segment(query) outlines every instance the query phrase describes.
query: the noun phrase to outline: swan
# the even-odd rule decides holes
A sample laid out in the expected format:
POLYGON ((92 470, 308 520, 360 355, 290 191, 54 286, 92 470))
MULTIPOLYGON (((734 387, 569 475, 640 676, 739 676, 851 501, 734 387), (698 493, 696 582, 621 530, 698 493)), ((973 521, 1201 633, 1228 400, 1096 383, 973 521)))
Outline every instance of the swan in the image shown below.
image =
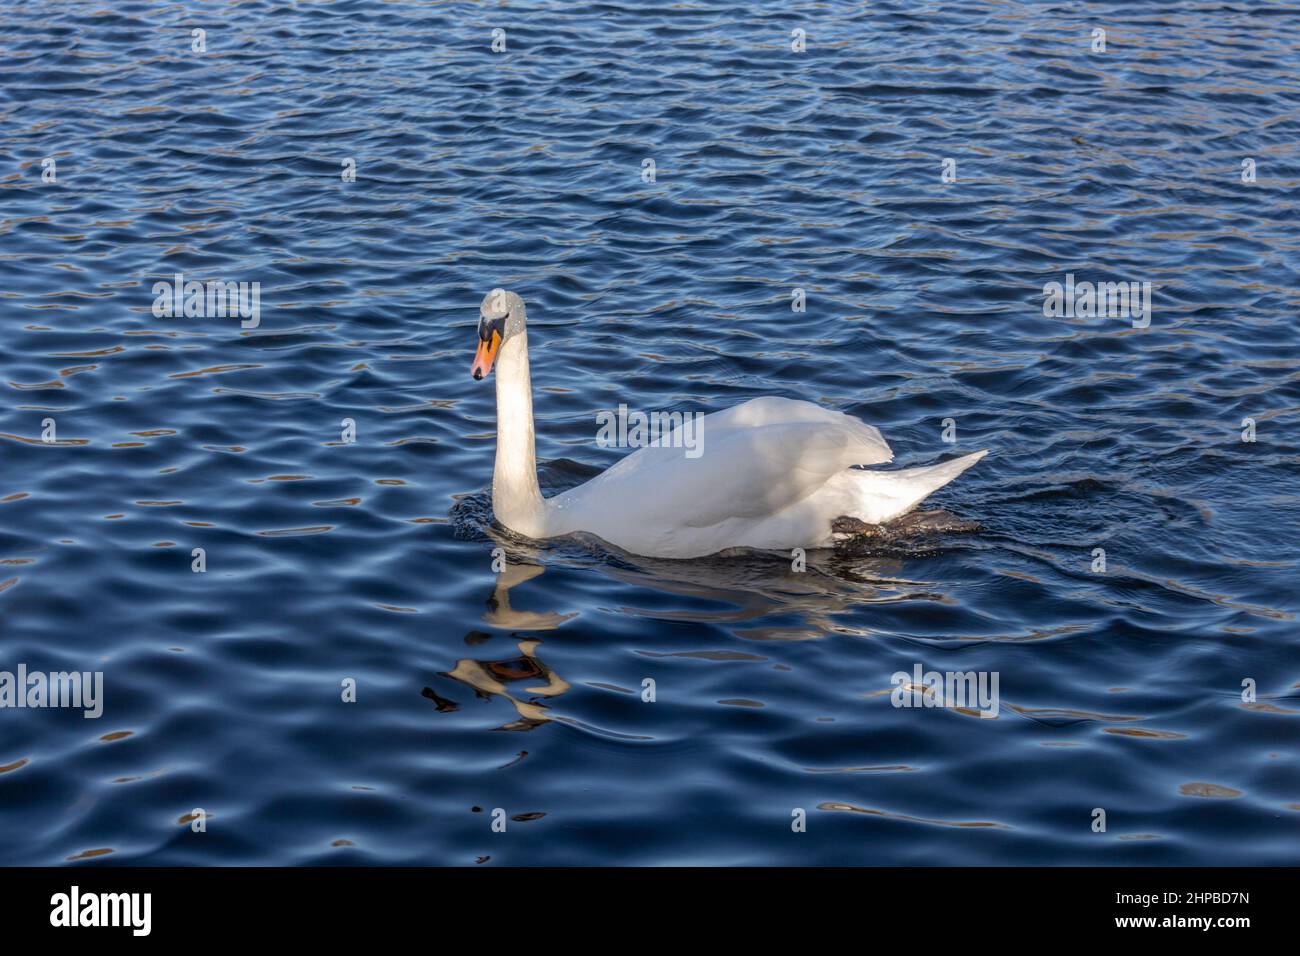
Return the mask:
POLYGON ((497 520, 511 531, 537 540, 585 531, 633 554, 657 558, 694 559, 734 548, 781 549, 829 547, 845 537, 845 529, 882 523, 905 514, 985 456, 987 449, 934 465, 890 472, 853 468, 892 461, 893 453, 876 428, 847 415, 806 401, 764 396, 705 416, 692 424, 705 442, 697 458, 683 454, 683 436, 673 432, 656 443, 641 447, 586 483, 550 498, 542 498, 536 473, 535 438, 524 300, 514 292, 494 288, 484 298, 480 308, 477 349, 470 372, 477 382, 496 370, 497 442, 491 500, 497 520))

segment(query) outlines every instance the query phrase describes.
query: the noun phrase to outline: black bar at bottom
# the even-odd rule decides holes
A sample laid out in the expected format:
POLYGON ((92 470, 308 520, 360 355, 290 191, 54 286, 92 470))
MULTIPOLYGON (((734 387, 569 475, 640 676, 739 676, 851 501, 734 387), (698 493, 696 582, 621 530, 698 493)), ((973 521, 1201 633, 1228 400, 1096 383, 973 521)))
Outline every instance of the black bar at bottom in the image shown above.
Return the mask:
POLYGON ((0 870, 0 922, 8 943, 31 936, 78 938, 79 943, 144 935, 171 943, 282 940, 336 944, 349 940, 376 942, 393 933, 411 933, 433 945, 452 944, 463 932, 489 940, 560 941, 595 934, 609 942, 707 926, 734 939, 786 927, 797 932, 842 927, 866 942, 902 938, 958 940, 964 931, 1000 941, 1043 941, 1045 929, 1062 941, 1095 936, 1155 938, 1196 934, 1228 945, 1260 929, 1275 933, 1294 925, 1293 913, 1283 911, 1294 895, 1296 869, 1184 868, 614 869, 331 869, 243 868, 183 869, 89 867, 0 870), (115 922, 117 926, 85 926, 86 922, 115 922))

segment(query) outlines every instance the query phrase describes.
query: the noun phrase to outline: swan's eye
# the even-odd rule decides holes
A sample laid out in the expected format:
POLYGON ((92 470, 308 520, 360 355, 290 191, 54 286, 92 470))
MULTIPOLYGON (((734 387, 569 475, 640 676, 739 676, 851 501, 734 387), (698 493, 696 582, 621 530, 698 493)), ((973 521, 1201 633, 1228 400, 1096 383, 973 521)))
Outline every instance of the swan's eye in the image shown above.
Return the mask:
POLYGON ((481 316, 478 328, 478 334, 480 339, 485 342, 490 341, 491 336, 494 331, 504 339, 504 330, 505 318, 489 319, 481 316))

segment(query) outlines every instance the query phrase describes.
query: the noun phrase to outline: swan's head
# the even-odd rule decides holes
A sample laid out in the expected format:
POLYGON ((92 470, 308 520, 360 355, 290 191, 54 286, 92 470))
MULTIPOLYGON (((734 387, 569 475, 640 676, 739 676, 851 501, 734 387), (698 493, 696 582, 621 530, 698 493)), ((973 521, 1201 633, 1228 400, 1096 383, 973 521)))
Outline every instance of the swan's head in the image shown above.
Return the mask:
POLYGON ((478 328, 479 343, 471 370, 474 380, 481 380, 489 374, 502 344, 511 338, 522 333, 525 325, 525 310, 522 298, 515 293, 498 288, 487 293, 480 307, 480 318, 478 328))

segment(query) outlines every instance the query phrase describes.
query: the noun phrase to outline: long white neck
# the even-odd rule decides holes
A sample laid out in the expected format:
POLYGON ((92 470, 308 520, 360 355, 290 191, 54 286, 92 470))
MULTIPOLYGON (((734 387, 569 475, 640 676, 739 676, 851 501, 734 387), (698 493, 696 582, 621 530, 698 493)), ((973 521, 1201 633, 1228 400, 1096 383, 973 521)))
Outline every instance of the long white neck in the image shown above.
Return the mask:
POLYGON ((497 447, 493 479, 493 509, 498 520, 512 530, 530 537, 545 537, 545 509, 537 480, 532 399, 526 331, 522 331, 507 340, 501 345, 496 367, 497 447))

